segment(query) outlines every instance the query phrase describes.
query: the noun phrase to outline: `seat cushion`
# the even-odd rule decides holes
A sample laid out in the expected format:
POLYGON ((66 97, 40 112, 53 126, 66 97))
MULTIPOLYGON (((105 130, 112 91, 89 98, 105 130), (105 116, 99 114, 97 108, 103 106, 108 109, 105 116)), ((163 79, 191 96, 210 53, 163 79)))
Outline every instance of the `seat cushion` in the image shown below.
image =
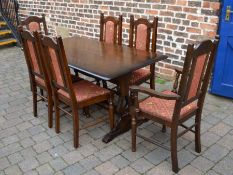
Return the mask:
POLYGON ((139 69, 133 72, 131 76, 130 83, 132 85, 137 84, 137 82, 138 82, 144 78, 150 76, 151 72, 150 74, 150 69, 144 68, 140 68, 142 69, 139 69))
MULTIPOLYGON (((96 98, 100 96, 109 94, 110 92, 109 90, 105 89, 94 84, 90 82, 85 80, 81 80, 73 84, 73 89, 78 103, 81 102, 83 102, 91 99, 96 98)), ((63 90, 59 89, 61 90, 58 90, 58 93, 68 98, 70 98, 68 93, 63 90)))
MULTIPOLYGON (((175 105, 176 100, 170 100, 162 99, 155 97, 150 97, 139 103, 139 108, 142 112, 156 117, 169 122, 172 122, 173 113, 175 105)), ((189 114, 194 111, 198 108, 196 102, 193 102, 183 107, 180 114, 180 118, 183 118, 189 114)), ((161 92, 163 93, 166 94, 176 94, 172 92, 167 90, 165 91, 161 92)))

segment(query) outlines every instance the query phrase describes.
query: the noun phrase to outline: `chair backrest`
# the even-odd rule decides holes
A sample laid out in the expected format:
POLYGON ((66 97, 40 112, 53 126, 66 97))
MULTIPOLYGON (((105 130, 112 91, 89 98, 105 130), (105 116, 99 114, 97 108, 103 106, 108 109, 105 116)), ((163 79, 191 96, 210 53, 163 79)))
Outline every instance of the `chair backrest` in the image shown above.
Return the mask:
POLYGON ((25 26, 28 30, 32 32, 35 31, 44 31, 44 34, 47 35, 48 35, 48 31, 46 22, 44 13, 42 16, 42 17, 35 16, 31 16, 27 17, 24 21, 21 21, 20 25, 25 26), (43 30, 41 29, 41 25, 43 26, 43 30))
POLYGON ((214 59, 218 43, 218 42, 217 38, 215 41, 208 40, 204 41, 197 45, 188 45, 185 62, 184 65, 183 69, 183 73, 181 77, 178 93, 181 97, 179 101, 181 105, 181 107, 185 106, 197 100, 198 100, 198 107, 202 108, 209 83, 211 73, 214 61, 214 59))
POLYGON ((36 39, 35 35, 39 35, 37 31, 33 32, 33 35, 29 30, 22 28, 24 27, 20 26, 19 25, 18 30, 22 39, 22 44, 24 53, 30 76, 30 78, 34 79, 37 77, 41 78, 42 79, 47 82, 48 82, 48 77, 47 77, 45 65, 41 57, 39 50, 38 40, 36 39))
POLYGON ((116 44, 121 45, 122 43, 122 16, 121 14, 117 20, 115 17, 110 16, 104 17, 104 15, 105 14, 101 13, 100 18, 100 41, 103 41, 107 43, 111 43, 113 44, 118 43, 116 44))
POLYGON ((56 90, 60 89, 66 92, 70 97, 73 101, 75 98, 74 93, 72 88, 72 84, 70 70, 68 66, 68 64, 64 48, 62 38, 60 37, 53 38, 53 37, 41 35, 40 38, 42 44, 41 50, 44 54, 43 57, 47 64, 47 67, 50 78, 51 84, 53 88, 53 90, 58 91, 56 90))
POLYGON ((141 18, 134 20, 134 16, 132 14, 130 17, 130 23, 129 42, 129 46, 131 47, 135 47, 136 49, 150 51, 154 53, 156 52, 157 30, 158 26, 158 17, 154 17, 154 18, 153 22, 149 22, 147 19, 141 18), (152 32, 152 37, 151 35, 152 32))

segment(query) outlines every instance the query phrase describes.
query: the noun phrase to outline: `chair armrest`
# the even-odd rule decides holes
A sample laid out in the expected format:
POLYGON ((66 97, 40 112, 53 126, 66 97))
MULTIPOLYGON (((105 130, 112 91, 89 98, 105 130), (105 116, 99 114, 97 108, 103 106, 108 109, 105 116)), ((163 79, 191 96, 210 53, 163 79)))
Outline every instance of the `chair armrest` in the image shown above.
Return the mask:
POLYGON ((150 95, 150 96, 159 98, 163 99, 172 100, 177 100, 181 97, 179 95, 175 94, 166 94, 159 92, 155 91, 155 90, 139 86, 131 86, 130 88, 130 92, 138 93, 138 92, 150 95))

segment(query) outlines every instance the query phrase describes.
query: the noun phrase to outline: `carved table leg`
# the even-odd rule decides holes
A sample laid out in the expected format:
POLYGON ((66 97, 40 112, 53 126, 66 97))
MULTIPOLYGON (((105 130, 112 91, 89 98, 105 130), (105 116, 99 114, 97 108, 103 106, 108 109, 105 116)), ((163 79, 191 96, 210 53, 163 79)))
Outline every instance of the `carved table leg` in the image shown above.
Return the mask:
POLYGON ((117 107, 117 112, 119 116, 119 117, 115 126, 117 126, 111 130, 108 134, 106 134, 102 140, 103 142, 107 143, 111 141, 116 137, 130 130, 131 126, 131 119, 127 111, 128 109, 126 108, 127 104, 125 106, 124 103, 125 101, 128 102, 129 96, 129 85, 130 75, 128 75, 118 78, 118 83, 120 90, 120 96, 117 107))

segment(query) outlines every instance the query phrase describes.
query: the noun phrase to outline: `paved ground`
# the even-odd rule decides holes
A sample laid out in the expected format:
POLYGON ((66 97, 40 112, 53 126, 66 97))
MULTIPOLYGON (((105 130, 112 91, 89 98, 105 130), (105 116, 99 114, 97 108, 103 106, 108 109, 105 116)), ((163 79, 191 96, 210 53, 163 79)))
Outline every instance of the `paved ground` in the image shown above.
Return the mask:
MULTIPOLYGON (((139 174, 154 175, 166 175, 173 174, 171 171, 170 156, 169 152, 145 141, 138 138, 137 153, 132 153, 130 147, 130 132, 124 134, 108 144, 101 143, 101 139, 108 130, 108 124, 104 123, 92 128, 81 131, 80 138, 81 147, 74 151, 72 140, 72 122, 64 117, 61 119, 61 134, 56 134, 53 129, 48 129, 46 107, 43 103, 39 103, 39 118, 34 118, 32 112, 32 98, 30 90, 27 70, 23 54, 19 48, 12 48, 8 49, 0 50, 0 156, 0 174, 12 174, 10 175, 25 174, 32 175, 37 174, 76 175, 83 174, 94 175, 98 174, 109 175, 113 174, 120 175, 135 175, 139 174)), ((189 133, 179 139, 179 164, 181 168, 179 175, 198 175, 203 174, 214 175, 218 174, 233 175, 233 102, 223 98, 207 95, 206 101, 203 113, 202 128, 202 153, 197 155, 194 151, 194 139, 193 134, 189 133)), ((157 138, 163 141, 168 139, 168 135, 160 132, 160 126, 149 122, 140 128, 140 133, 148 137, 157 138)), ((106 111, 94 106, 91 109, 93 118, 106 115, 106 111)), ((81 117, 82 122, 88 121, 82 115, 81 117)), ((161 89, 161 85, 157 85, 157 89, 161 89)))

